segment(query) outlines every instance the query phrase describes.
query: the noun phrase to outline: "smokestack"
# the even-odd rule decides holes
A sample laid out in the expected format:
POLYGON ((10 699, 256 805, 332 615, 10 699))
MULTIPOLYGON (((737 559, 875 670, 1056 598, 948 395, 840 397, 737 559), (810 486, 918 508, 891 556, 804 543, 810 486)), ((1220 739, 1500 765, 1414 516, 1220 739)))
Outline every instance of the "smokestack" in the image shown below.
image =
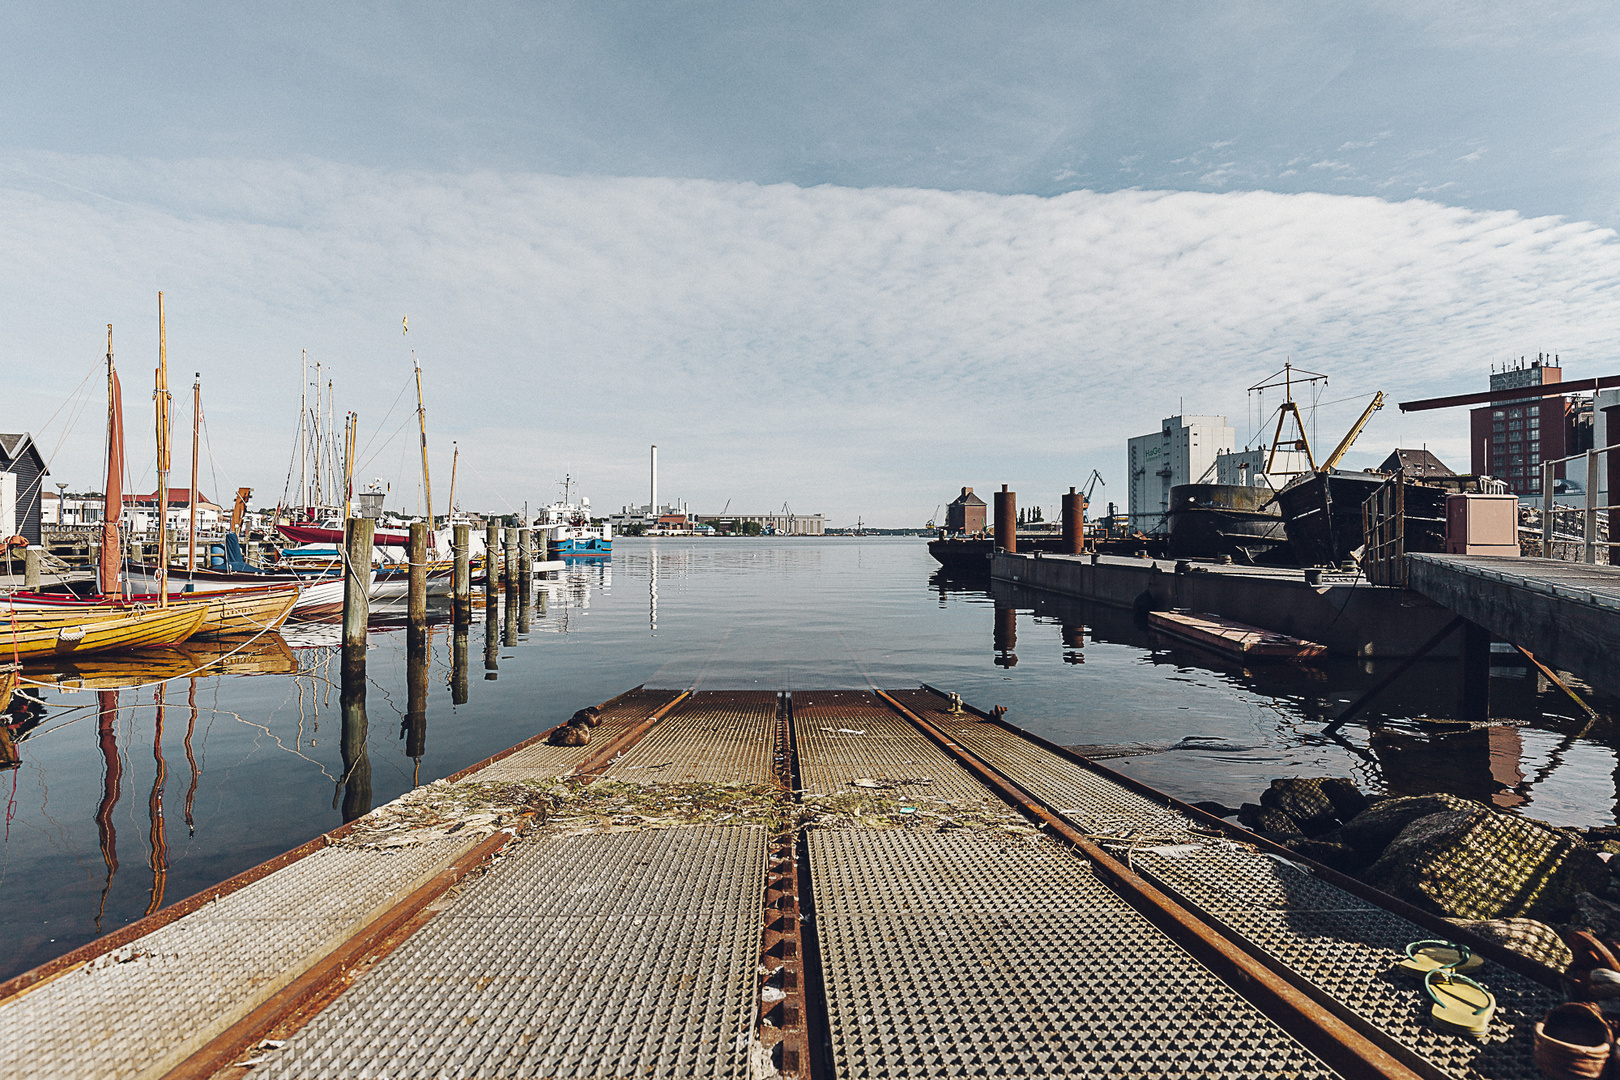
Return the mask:
POLYGON ((651 465, 650 474, 651 478, 650 489, 650 512, 656 517, 658 513, 658 477, 657 444, 652 444, 651 449, 651 465))

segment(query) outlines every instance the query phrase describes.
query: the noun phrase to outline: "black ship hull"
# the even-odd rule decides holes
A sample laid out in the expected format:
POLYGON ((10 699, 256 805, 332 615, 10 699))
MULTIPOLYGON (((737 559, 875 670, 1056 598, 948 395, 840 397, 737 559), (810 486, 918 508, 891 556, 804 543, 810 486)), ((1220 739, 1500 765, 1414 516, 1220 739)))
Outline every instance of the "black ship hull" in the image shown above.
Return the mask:
MULTIPOLYGON (((928 544, 928 550, 947 572, 955 576, 989 576, 989 556, 995 544, 991 537, 933 538, 928 544)), ((1047 535, 1033 536, 1020 535, 1017 539, 1018 552, 1063 553, 1062 535, 1047 535)))
POLYGON ((1171 489, 1168 516, 1170 554, 1178 558, 1211 558, 1225 554, 1246 562, 1252 562, 1288 542, 1281 512, 1272 500, 1273 493, 1270 488, 1212 484, 1177 485, 1171 489))
POLYGON ((1283 516, 1285 530, 1297 562, 1303 566, 1339 566, 1364 544, 1362 505, 1390 477, 1382 473, 1354 473, 1335 471, 1310 473, 1297 478, 1276 494, 1276 502, 1283 516))

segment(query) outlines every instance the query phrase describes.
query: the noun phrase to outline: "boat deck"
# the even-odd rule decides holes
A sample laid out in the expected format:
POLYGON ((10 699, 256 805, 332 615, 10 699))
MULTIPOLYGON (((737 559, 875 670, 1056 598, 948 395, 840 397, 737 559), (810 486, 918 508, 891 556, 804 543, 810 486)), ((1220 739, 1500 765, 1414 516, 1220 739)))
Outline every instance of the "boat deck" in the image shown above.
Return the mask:
POLYGON ((537 738, 388 805, 299 849, 0 986, 0 1076, 222 1077, 747 1077, 1052 1076, 1534 1077, 1529 1026, 1558 999, 1555 973, 1485 943, 1470 942, 1492 960, 1478 975, 1502 1003, 1484 1043, 1429 1028, 1421 986, 1390 975, 1407 942, 1457 930, 1234 828, 975 710, 954 713, 938 691, 695 692, 637 689, 606 702, 590 746, 558 747, 537 738))

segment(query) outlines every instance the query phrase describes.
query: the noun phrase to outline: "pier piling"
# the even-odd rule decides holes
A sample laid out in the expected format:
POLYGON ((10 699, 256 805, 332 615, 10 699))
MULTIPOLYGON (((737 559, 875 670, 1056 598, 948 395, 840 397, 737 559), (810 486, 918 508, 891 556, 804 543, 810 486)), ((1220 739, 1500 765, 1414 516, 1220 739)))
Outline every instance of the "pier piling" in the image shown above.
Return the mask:
POLYGON ((532 587, 532 560, 531 549, 533 530, 527 526, 518 528, 518 583, 520 596, 526 606, 532 587))
POLYGON ((1085 497, 1072 485, 1062 499, 1062 517, 1063 541, 1062 552, 1069 554, 1081 554, 1084 548, 1084 521, 1085 497))
POLYGON ((1015 553, 1017 549, 1016 528, 1016 493, 1008 490, 1008 485, 1003 484, 1000 491, 994 493, 994 545, 997 550, 1015 553))
POLYGON ((452 616, 455 626, 464 627, 469 624, 471 616, 470 593, 470 525, 457 523, 454 527, 453 540, 452 616))
POLYGON ((517 588, 518 572, 518 529, 506 527, 504 541, 504 582, 506 590, 510 593, 514 593, 517 588))
POLYGON ((1460 668, 1460 700, 1459 719, 1468 722, 1484 722, 1490 720, 1489 689, 1492 634, 1469 620, 1463 627, 1463 653, 1460 668))
POLYGON ((345 585, 342 624, 343 646, 362 650, 366 647, 374 531, 374 520, 367 518, 351 518, 345 524, 344 569, 345 585))
POLYGON ((486 596, 499 588, 501 569, 501 537, 500 526, 490 522, 486 527, 486 544, 484 556, 484 562, 486 581, 486 596))
POLYGON ((30 590, 37 590, 41 583, 41 557, 39 549, 31 547, 25 550, 24 555, 25 587, 30 590))
POLYGON ((408 594, 407 617, 408 624, 413 627, 425 626, 426 617, 428 526, 426 522, 412 522, 409 529, 408 552, 408 594))

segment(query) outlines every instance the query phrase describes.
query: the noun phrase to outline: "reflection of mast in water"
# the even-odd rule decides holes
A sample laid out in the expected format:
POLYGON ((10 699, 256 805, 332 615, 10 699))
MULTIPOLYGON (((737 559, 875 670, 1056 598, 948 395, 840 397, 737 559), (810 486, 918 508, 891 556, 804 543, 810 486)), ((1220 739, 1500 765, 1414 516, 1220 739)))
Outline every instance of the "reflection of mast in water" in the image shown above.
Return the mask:
POLYGON ((190 836, 195 834, 192 808, 200 775, 200 771, 192 747, 192 739, 198 714, 196 699, 196 677, 192 675, 188 692, 189 717, 187 731, 183 741, 191 777, 185 801, 185 819, 190 836))
POLYGON ((119 691, 98 691, 99 714, 98 721, 98 737, 104 763, 104 778, 103 793, 96 815, 100 846, 106 868, 106 877, 96 918, 96 930, 99 935, 106 901, 112 880, 118 869, 113 811, 121 795, 121 762, 117 751, 116 727, 119 704, 119 691))
POLYGON ((168 866, 166 837, 162 802, 166 780, 166 764, 161 748, 164 712, 164 694, 167 683, 162 683, 155 692, 154 756, 156 767, 153 787, 149 799, 150 839, 150 866, 153 872, 153 883, 151 897, 146 913, 150 915, 162 906, 168 866))

